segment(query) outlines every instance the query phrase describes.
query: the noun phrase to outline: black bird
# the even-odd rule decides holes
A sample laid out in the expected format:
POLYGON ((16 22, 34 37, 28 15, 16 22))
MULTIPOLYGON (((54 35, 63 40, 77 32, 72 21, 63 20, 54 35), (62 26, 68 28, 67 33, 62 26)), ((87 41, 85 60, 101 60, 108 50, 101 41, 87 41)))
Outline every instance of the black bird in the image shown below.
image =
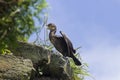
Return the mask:
POLYGON ((55 35, 57 28, 56 30, 56 25, 52 23, 49 23, 47 26, 47 27, 50 31, 49 36, 50 41, 54 46, 62 55, 66 57, 66 56, 71 57, 74 61, 76 65, 81 65, 81 63, 74 55, 75 52, 76 54, 76 51, 73 47, 72 43, 71 42, 64 33, 60 31, 60 34, 63 36, 55 35))

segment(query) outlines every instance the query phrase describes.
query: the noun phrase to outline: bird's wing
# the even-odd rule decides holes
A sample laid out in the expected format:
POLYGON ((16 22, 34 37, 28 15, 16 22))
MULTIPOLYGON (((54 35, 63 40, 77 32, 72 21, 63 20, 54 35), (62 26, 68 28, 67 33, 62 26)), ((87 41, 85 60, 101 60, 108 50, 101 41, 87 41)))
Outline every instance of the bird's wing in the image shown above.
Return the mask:
POLYGON ((69 55, 70 57, 71 52, 75 53, 76 52, 73 47, 72 43, 65 34, 61 31, 60 32, 64 39, 67 45, 69 55))

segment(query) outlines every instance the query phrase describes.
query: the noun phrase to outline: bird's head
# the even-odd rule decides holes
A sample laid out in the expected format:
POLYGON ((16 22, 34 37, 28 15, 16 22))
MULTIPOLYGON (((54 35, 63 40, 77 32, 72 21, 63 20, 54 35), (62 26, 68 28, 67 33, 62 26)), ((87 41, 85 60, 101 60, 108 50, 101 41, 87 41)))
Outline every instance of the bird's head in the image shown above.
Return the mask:
POLYGON ((56 30, 56 25, 52 23, 49 23, 47 26, 47 30, 48 28, 51 32, 52 31, 56 30))

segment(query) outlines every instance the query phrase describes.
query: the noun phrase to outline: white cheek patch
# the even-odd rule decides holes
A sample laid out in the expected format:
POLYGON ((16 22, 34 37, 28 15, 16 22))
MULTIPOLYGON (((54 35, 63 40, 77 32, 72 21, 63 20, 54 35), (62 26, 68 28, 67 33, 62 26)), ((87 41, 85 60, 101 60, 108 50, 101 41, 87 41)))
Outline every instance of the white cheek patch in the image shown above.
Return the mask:
POLYGON ((52 29, 55 29, 53 26, 52 29))

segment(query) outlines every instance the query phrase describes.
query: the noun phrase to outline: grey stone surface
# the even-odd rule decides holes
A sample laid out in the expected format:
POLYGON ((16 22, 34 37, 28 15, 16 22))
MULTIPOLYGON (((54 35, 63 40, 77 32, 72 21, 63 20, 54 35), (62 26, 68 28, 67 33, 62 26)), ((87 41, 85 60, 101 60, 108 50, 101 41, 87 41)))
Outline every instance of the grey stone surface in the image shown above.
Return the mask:
POLYGON ((12 55, 0 55, 0 80, 29 80, 31 75, 31 71, 33 70, 33 66, 32 61, 28 59, 18 58, 12 55))
MULTIPOLYGON (((59 54, 57 52, 57 54, 44 48, 40 46, 37 46, 33 44, 22 42, 18 42, 18 45, 15 50, 12 51, 14 55, 23 57, 23 58, 27 59, 31 59, 33 63, 34 67, 40 76, 44 76, 54 78, 56 78, 60 80, 71 80, 72 74, 72 70, 70 66, 69 60, 66 58, 65 58, 59 54), (39 74, 40 73, 42 74, 39 74)), ((35 78, 33 77, 39 77, 37 76, 33 76, 32 80, 33 79, 35 78)))

